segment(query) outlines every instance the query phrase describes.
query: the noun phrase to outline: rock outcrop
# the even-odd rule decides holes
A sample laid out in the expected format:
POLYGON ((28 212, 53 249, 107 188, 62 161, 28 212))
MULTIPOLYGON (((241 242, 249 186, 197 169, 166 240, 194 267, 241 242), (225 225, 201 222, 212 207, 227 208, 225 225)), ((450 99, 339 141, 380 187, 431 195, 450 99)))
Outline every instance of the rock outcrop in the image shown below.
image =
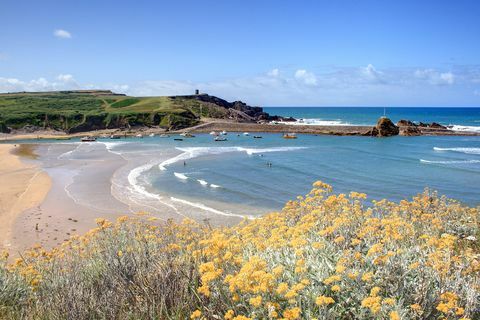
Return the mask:
POLYGON ((399 134, 399 129, 390 119, 385 117, 381 117, 377 122, 376 126, 372 128, 372 130, 367 134, 369 135, 379 137, 385 137, 394 136, 399 134))
POLYGON ((401 119, 403 120, 399 120, 396 125, 399 127, 410 126, 417 126, 416 124, 409 120, 407 120, 401 119))
POLYGON ((399 128, 399 135, 406 136, 417 136, 422 134, 422 131, 419 129, 418 125, 411 121, 402 119, 396 123, 399 128))
POLYGON ((403 126, 399 127, 399 134, 403 136, 418 136, 422 134, 422 131, 416 126, 403 126))
POLYGON ((255 122, 262 121, 296 121, 296 119, 289 117, 287 118, 279 116, 272 116, 267 113, 263 111, 263 108, 256 106, 250 106, 243 102, 239 101, 229 102, 223 99, 213 96, 206 94, 197 94, 199 95, 176 96, 170 97, 173 99, 188 99, 197 100, 206 103, 225 108, 228 112, 229 117, 234 119, 238 121, 255 122))
POLYGON ((442 125, 435 122, 430 123, 426 123, 420 122, 418 126, 424 128, 441 129, 447 130, 447 127, 442 125))

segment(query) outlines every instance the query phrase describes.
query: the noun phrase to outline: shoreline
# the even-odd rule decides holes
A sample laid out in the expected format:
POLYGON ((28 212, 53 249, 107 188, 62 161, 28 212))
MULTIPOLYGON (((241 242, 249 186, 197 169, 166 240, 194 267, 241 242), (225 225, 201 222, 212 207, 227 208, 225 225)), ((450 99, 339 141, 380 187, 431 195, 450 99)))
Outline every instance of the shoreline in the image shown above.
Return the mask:
MULTIPOLYGON (((84 234, 96 226, 96 219, 100 217, 114 222, 120 216, 132 216, 142 212, 149 212, 148 216, 164 223, 169 219, 179 221, 186 217, 203 222, 206 218, 214 225, 228 225, 235 221, 241 221, 240 217, 215 210, 196 202, 189 202, 183 199, 177 199, 174 194, 156 195, 149 197, 139 193, 131 194, 128 176, 133 170, 145 165, 142 161, 138 162, 135 156, 122 155, 110 151, 108 145, 100 144, 64 144, 47 143, 36 145, 38 153, 39 167, 50 179, 50 185, 43 198, 36 204, 18 212, 12 219, 9 228, 11 243, 9 250, 13 256, 37 244, 47 249, 60 245, 72 236, 84 234)), ((158 154, 159 161, 165 161, 177 155, 175 150, 174 153, 158 154)), ((8 146, 0 144, 0 148, 8 146)))
MULTIPOLYGON (((168 131, 162 128, 154 127, 136 127, 128 129, 110 129, 89 131, 71 134, 59 131, 41 131, 29 133, 18 132, 7 134, 0 134, 0 142, 3 141, 11 142, 21 140, 45 140, 49 139, 58 140, 67 140, 86 136, 101 137, 108 137, 111 135, 118 135, 124 137, 134 137, 138 134, 146 135, 153 134, 177 134, 185 132, 196 133, 208 133, 212 131, 245 132, 272 133, 291 133, 321 135, 344 136, 371 136, 370 132, 374 126, 356 125, 342 125, 336 126, 318 125, 278 124, 230 121, 222 119, 205 119, 204 122, 198 125, 177 130, 168 131)), ((424 127, 417 127, 420 131, 416 136, 480 136, 480 132, 468 131, 456 131, 448 129, 424 127)))
POLYGON ((13 245, 13 239, 14 235, 13 227, 17 219, 26 211, 40 205, 47 195, 51 187, 52 182, 50 177, 39 165, 33 164, 29 164, 22 160, 22 156, 31 159, 35 157, 32 146, 28 147, 22 147, 10 144, 0 145, 0 177, 3 181, 0 185, 0 217, 3 221, 0 225, 0 245, 2 249, 10 250, 13 245))
POLYGON ((58 154, 74 150, 75 146, 63 145, 58 145, 56 151, 51 154, 50 144, 37 146, 42 169, 51 177, 51 188, 41 203, 21 212, 15 220, 12 226, 12 253, 21 252, 37 244, 45 248, 52 248, 59 245, 72 236, 83 234, 96 226, 95 219, 104 218, 113 221, 119 216, 131 214, 128 208, 110 195, 111 177, 116 170, 125 163, 121 159, 109 158, 110 161, 92 162, 79 160, 74 163, 66 164, 57 159, 58 154), (72 195, 72 189, 83 187, 89 201, 80 201, 72 195), (109 210, 95 206, 99 196, 105 202, 104 206, 109 210), (91 170, 94 165, 96 170, 91 170), (80 183, 75 181, 81 179, 80 183))

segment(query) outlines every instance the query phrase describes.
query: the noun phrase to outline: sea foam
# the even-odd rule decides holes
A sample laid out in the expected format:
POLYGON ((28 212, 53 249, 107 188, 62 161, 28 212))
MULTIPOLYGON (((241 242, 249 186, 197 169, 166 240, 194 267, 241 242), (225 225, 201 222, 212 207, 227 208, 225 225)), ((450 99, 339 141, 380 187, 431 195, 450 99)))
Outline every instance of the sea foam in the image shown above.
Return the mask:
POLYGON ((208 182, 204 180, 200 179, 196 180, 202 185, 208 185, 208 182))
POLYGON ((166 166, 176 163, 180 161, 184 161, 205 155, 213 155, 232 152, 244 152, 250 155, 259 153, 278 152, 292 151, 297 150, 305 149, 308 147, 282 147, 260 148, 253 148, 237 147, 189 147, 181 148, 179 147, 176 149, 184 152, 172 158, 166 160, 159 164, 159 169, 163 171, 166 170, 166 166))
POLYGON ((468 154, 480 154, 480 148, 472 147, 460 147, 448 148, 434 147, 433 150, 438 151, 447 151, 458 152, 468 154))
POLYGON ((452 160, 438 161, 430 160, 420 159, 420 162, 424 163, 435 164, 471 164, 480 163, 480 160, 452 160))
POLYGON ((471 132, 480 132, 480 126, 473 126, 455 125, 450 125, 446 127, 449 128, 447 129, 454 131, 471 132))
POLYGON ((312 125, 331 126, 349 126, 353 124, 347 122, 343 122, 341 119, 330 120, 326 120, 315 118, 304 118, 306 119, 301 119, 294 121, 280 121, 277 123, 288 125, 312 125))
POLYGON ((185 174, 181 173, 174 172, 174 175, 178 178, 182 180, 187 180, 188 178, 185 174))

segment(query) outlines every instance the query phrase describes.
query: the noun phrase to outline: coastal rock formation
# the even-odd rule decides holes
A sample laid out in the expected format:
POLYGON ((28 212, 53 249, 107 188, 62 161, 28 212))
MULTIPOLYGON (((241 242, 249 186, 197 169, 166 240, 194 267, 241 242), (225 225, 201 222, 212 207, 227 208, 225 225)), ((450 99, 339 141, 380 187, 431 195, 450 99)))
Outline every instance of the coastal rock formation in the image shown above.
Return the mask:
POLYGON ((441 129, 446 130, 447 128, 447 127, 442 125, 435 122, 429 123, 424 123, 420 122, 418 126, 424 128, 441 129))
POLYGON ((402 119, 396 123, 399 128, 399 134, 403 136, 417 136, 422 134, 422 132, 418 127, 418 125, 411 121, 402 119))
POLYGON ((417 125, 411 121, 410 120, 406 120, 402 119, 403 120, 399 120, 396 125, 399 127, 408 126, 414 126, 416 127, 417 125))
POLYGON ((379 137, 387 137, 397 135, 399 134, 399 129, 390 119, 385 117, 381 117, 377 122, 376 126, 369 132, 368 131, 368 135, 379 137))
POLYGON ((422 134, 422 131, 416 126, 403 126, 399 127, 399 134, 403 136, 418 136, 422 134))
POLYGON ((263 121, 295 121, 297 120, 291 117, 272 116, 267 113, 263 111, 263 108, 256 106, 250 106, 243 102, 239 101, 229 102, 223 99, 213 96, 206 94, 195 94, 197 95, 177 96, 172 97, 172 99, 180 99, 195 100, 203 102, 213 106, 220 107, 224 108, 227 112, 228 118, 238 121, 254 122, 263 121))

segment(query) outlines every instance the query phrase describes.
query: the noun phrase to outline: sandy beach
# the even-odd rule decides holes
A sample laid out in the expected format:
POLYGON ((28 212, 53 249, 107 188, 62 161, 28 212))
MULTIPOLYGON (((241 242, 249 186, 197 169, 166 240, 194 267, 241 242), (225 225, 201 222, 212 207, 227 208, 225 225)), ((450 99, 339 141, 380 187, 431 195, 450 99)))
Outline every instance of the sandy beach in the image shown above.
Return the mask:
MULTIPOLYGON (((124 215, 133 215, 139 212, 147 212, 151 215, 144 218, 155 217, 160 223, 170 219, 178 221, 188 217, 200 221, 207 219, 214 225, 226 225, 240 221, 240 217, 223 213, 195 203, 186 203, 182 200, 171 198, 168 194, 151 196, 133 190, 129 182, 132 173, 146 165, 145 160, 135 152, 128 152, 121 155, 115 152, 110 152, 111 144, 115 145, 122 142, 108 142, 83 143, 66 141, 55 143, 39 143, 35 145, 35 152, 38 153, 37 165, 32 164, 21 172, 11 166, 2 166, 2 172, 12 180, 17 179, 15 175, 21 176, 24 182, 16 193, 21 193, 28 188, 27 192, 21 197, 29 200, 15 205, 15 210, 8 210, 8 223, 2 224, 2 234, 8 234, 8 249, 13 254, 21 252, 37 244, 48 249, 56 246, 74 235, 81 235, 96 226, 95 219, 104 218, 113 221, 124 215), (48 186, 44 182, 41 196, 37 197, 30 194, 39 183, 39 176, 47 178, 48 186)), ((161 151, 156 149, 152 151, 156 161, 165 161, 181 153, 176 150, 161 151)), ((16 163, 20 166, 27 166, 10 152, 14 145, 1 145, 5 150, 5 156, 1 156, 2 161, 16 163)), ((4 186, 11 193, 2 192, 2 198, 9 199, 14 190, 4 186)))
MULTIPOLYGON (((3 249, 10 249, 12 246, 12 228, 16 220, 24 211, 38 206, 46 196, 51 186, 51 180, 48 175, 37 165, 23 161, 20 157, 34 157, 31 147, 4 144, 6 145, 0 145, 0 217, 2 221, 0 225, 0 244, 3 249)), ((35 233, 35 227, 30 231, 35 233)))

